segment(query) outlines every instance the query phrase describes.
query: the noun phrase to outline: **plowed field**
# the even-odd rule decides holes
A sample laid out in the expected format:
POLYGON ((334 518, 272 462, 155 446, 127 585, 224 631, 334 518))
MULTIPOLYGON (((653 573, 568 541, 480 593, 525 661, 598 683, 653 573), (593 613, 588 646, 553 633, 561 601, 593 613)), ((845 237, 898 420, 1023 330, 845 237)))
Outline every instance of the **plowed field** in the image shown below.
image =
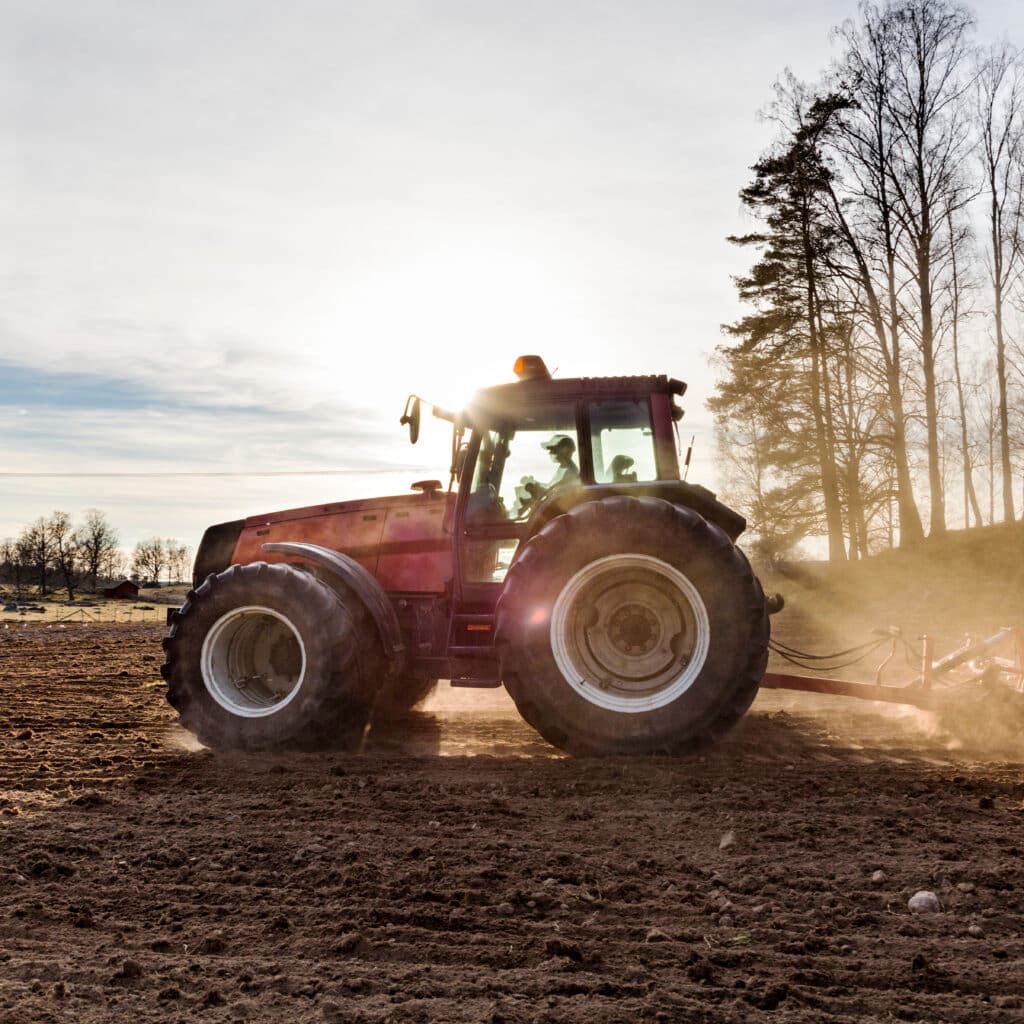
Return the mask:
POLYGON ((194 748, 163 701, 158 626, 14 627, 0 634, 0 1021, 758 1021, 1019 1021, 1024 1019, 1024 765, 954 748, 930 722, 836 700, 765 695, 735 734, 708 755, 694 759, 572 760, 559 756, 524 726, 502 693, 441 691, 396 731, 370 737, 363 755, 222 756, 194 748), (922 888, 937 894, 941 913, 913 916, 906 901, 922 888))

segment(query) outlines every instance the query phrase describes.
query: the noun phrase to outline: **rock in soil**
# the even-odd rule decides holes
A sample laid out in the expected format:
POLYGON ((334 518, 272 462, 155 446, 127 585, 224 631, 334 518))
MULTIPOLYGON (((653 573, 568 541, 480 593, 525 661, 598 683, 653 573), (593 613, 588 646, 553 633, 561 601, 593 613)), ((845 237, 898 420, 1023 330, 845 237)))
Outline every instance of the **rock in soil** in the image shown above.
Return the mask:
POLYGON ((937 896, 932 891, 922 890, 915 893, 908 901, 907 905, 911 912, 917 914, 934 914, 942 912, 942 906, 937 896))

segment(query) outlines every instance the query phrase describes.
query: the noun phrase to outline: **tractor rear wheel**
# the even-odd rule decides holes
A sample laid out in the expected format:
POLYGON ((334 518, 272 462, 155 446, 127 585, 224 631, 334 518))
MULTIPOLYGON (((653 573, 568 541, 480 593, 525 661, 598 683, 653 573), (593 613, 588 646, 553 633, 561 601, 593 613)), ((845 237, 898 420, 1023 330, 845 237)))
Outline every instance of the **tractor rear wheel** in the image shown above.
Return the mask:
POLYGON ((580 505, 551 522, 526 543, 510 569, 498 607, 496 635, 505 685, 523 717, 551 743, 569 752, 584 755, 689 752, 717 739, 740 719, 754 699, 766 666, 769 631, 763 592, 745 557, 721 530, 690 509, 658 499, 618 496, 580 505))
POLYGON ((206 579, 185 601, 163 645, 167 656, 161 671, 168 685, 167 699, 179 712, 182 725, 207 746, 220 749, 323 748, 356 748, 361 741, 379 679, 376 631, 366 627, 364 609, 353 597, 346 600, 317 578, 290 565, 259 563, 231 567, 206 579))

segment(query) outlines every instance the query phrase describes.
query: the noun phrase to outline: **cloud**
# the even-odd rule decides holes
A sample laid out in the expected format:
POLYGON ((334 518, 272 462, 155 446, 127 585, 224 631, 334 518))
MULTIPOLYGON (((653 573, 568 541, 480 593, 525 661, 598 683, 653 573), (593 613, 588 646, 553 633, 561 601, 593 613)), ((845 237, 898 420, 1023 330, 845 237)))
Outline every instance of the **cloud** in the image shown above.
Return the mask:
MULTIPOLYGON (((227 469, 248 458, 252 470, 283 470, 294 464, 296 452, 304 452, 308 465, 328 469, 345 450, 348 468, 360 470, 391 464, 402 466, 408 462, 381 457, 387 442, 382 433, 382 410, 333 401, 309 402, 305 408, 288 409, 242 401, 238 393, 220 401, 220 388, 156 387, 151 374, 147 381, 87 372, 41 369, 4 360, 0 362, 0 421, 6 431, 5 459, 8 471, 45 462, 52 469, 91 455, 90 467, 97 472, 114 467, 134 472, 150 469, 227 469)), ((391 441, 401 438, 393 429, 391 441)))
POLYGON ((405 394, 412 390, 451 408, 478 386, 507 379, 516 354, 539 351, 562 376, 666 372, 690 381, 693 412, 711 389, 704 356, 736 309, 730 278, 745 262, 723 239, 737 226, 737 191, 772 128, 755 122, 784 45, 800 72, 814 74, 827 56, 827 28, 849 11, 849 2, 720 5, 702 9, 650 0, 631 5, 582 3, 481 5, 458 0, 361 4, 300 0, 296 4, 37 0, 6 6, 0 37, 0 115, 6 143, 0 165, 0 354, 0 459, 7 470, 251 470, 337 467, 354 471, 349 477, 105 482, 25 481, 5 490, 0 534, 53 507, 111 507, 125 532, 195 534, 215 518, 335 497, 404 490, 412 478, 447 475, 449 433, 427 418, 420 445, 409 449, 396 424, 405 394))
POLYGON ((324 501, 405 491, 412 479, 443 475, 449 457, 447 435, 437 429, 414 449, 397 428, 397 418, 360 406, 324 401, 296 410, 214 402, 208 396, 197 400, 178 390, 139 386, 136 381, 93 373, 43 370, 0 361, 0 473, 49 474, 53 476, 2 477, 5 497, 0 514, 0 536, 15 535, 23 524, 57 507, 73 511, 95 506, 109 511, 127 544, 152 533, 179 535, 194 545, 205 526, 221 519, 324 501), (129 476, 124 474, 234 473, 227 477, 129 476), (310 475, 275 477, 260 474, 302 472, 310 475), (65 476, 60 474, 114 474, 110 476, 65 476))

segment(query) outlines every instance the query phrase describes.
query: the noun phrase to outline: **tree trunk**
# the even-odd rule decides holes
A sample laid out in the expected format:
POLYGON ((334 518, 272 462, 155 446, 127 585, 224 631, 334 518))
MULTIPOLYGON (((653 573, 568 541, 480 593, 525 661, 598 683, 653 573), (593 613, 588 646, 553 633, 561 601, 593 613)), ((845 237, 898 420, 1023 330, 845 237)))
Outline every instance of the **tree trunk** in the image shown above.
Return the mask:
MULTIPOLYGON (((1006 268, 1007 257, 1012 265, 1020 261, 1016 235, 1019 230, 1019 220, 1015 220, 1013 228, 1013 242, 1008 258, 1004 248, 1005 233, 1001 205, 1011 187, 1008 178, 1001 183, 999 173, 1000 155, 993 139, 995 93, 984 113, 988 120, 983 128, 986 143, 987 181, 990 203, 989 215, 992 266, 993 310, 996 350, 996 367, 999 429, 999 454, 1002 482, 1003 515, 1006 522, 1014 522, 1015 512, 1012 491, 1006 361, 1006 343, 1004 325, 1004 287, 1014 271, 1006 268)), ((1009 123, 1005 126, 1007 132, 1014 130, 1009 123)))
POLYGON ((818 342, 812 339, 811 348, 811 396, 816 434, 816 445, 821 476, 830 561, 846 561, 846 551, 838 489, 838 476, 836 468, 834 449, 830 449, 823 407, 822 396, 824 390, 821 365, 823 361, 818 342))
MULTIPOLYGON (((930 286, 923 277, 920 289, 921 298, 922 364, 924 383, 930 501, 930 537, 942 537, 946 532, 945 509, 939 450, 937 388, 930 286)), ((926 260, 924 273, 930 273, 926 260)))
POLYGON ((906 418, 904 408, 901 375, 901 358, 899 328, 899 317, 895 278, 895 256, 891 252, 888 263, 890 347, 886 348, 882 354, 892 357, 886 359, 886 373, 893 419, 893 455, 896 469, 897 499, 901 548, 914 546, 924 539, 924 532, 920 516, 913 494, 906 437, 906 418))
POLYGON ((1002 481, 1003 513, 1005 522, 1014 522, 1015 518, 1014 502, 1012 490, 1012 468, 1010 456, 1009 422, 1007 390, 1006 351, 1002 313, 1002 288, 997 286, 995 312, 996 348, 996 369, 998 396, 999 452, 1002 481))
MULTIPOLYGON (((938 414, 933 307, 931 280, 932 217, 924 161, 925 144, 922 121, 917 126, 916 174, 921 206, 920 215, 920 232, 915 239, 918 287, 921 321, 921 347, 924 384, 930 502, 930 537, 942 537, 946 531, 944 494, 941 473, 938 434, 938 414)), ((925 68, 919 63, 922 108, 924 103, 925 68)))
POLYGON ((971 527, 971 512, 973 511, 976 526, 982 525, 982 517, 973 479, 973 471, 968 434, 967 413, 959 357, 960 281, 953 221, 950 213, 948 217, 951 242, 951 261, 952 317, 951 332, 954 372, 959 414, 963 481, 964 513, 964 524, 967 529, 971 527))
POLYGON ((803 217, 802 230, 807 292, 806 314, 811 355, 811 401, 816 433, 816 443, 822 486, 830 561, 839 562, 847 559, 838 486, 830 390, 828 384, 826 364, 827 358, 818 303, 817 284, 817 269, 810 239, 809 212, 804 204, 802 208, 803 217))

